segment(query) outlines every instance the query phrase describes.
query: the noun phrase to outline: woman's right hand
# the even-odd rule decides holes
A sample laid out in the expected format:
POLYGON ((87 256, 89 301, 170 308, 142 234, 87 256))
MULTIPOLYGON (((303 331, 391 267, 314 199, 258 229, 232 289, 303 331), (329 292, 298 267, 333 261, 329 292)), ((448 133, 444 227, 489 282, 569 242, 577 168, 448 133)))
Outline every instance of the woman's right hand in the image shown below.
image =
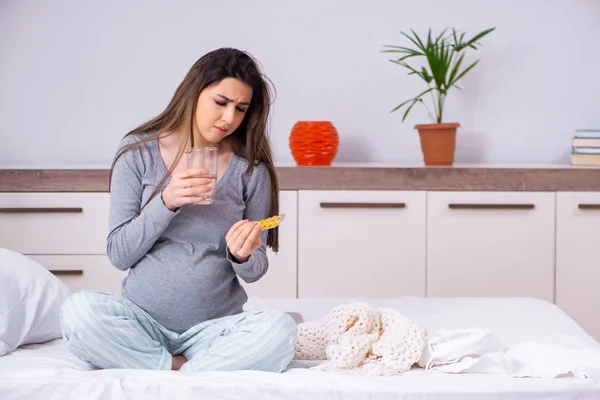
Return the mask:
POLYGON ((169 183, 162 192, 162 200, 166 207, 173 211, 175 211, 183 205, 201 202, 206 198, 203 194, 211 193, 216 179, 202 178, 201 176, 206 174, 209 171, 198 169, 189 169, 180 174, 172 176, 169 183))

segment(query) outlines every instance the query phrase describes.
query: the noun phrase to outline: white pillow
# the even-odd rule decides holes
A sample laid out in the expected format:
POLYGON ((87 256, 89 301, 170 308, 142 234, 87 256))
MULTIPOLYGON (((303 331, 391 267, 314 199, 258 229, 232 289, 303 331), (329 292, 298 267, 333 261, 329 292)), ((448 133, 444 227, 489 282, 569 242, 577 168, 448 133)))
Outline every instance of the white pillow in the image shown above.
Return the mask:
POLYGON ((62 282, 46 269, 31 259, 19 253, 5 249, 0 249, 0 357, 22 345, 46 342, 62 336, 59 315, 60 305, 70 295, 70 291, 62 282))

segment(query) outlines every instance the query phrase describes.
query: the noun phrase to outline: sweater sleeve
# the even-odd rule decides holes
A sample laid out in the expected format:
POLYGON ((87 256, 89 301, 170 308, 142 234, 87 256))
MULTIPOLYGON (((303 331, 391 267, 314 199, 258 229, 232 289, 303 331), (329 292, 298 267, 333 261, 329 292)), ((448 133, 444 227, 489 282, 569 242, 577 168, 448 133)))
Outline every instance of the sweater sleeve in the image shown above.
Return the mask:
POLYGON ((123 154, 115 164, 112 177, 110 195, 109 230, 107 241, 107 255, 113 265, 117 268, 124 271, 134 266, 152 247, 160 236, 166 229, 173 218, 179 211, 172 212, 165 206, 159 193, 141 210, 142 204, 144 165, 141 151, 136 147, 123 154))
MULTIPOLYGON (((249 176, 244 195, 246 206, 243 218, 252 221, 257 221, 268 217, 271 192, 270 177, 267 169, 265 165, 261 163, 254 167, 252 174, 249 176)), ((261 246, 253 252, 247 261, 243 263, 237 263, 227 248, 227 258, 231 263, 234 270, 238 276, 248 283, 254 282, 258 280, 267 272, 269 263, 266 252, 267 248, 266 244, 268 231, 261 231, 261 246)))

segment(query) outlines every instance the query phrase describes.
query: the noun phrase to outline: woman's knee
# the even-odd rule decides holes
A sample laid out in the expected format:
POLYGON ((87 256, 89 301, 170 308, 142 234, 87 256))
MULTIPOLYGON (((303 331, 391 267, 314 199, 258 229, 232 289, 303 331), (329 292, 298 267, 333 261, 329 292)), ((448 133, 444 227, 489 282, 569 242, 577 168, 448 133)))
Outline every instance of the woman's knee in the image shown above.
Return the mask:
POLYGON ((110 295, 104 292, 92 291, 81 291, 71 295, 62 303, 60 311, 60 320, 64 338, 68 341, 74 332, 79 334, 90 329, 96 330, 100 328, 98 325, 102 318, 103 314, 106 314, 106 304, 109 300, 110 295))
POLYGON ((267 329, 273 333, 275 337, 275 342, 272 344, 276 347, 283 346, 286 351, 293 355, 294 347, 298 332, 297 324, 290 315, 282 311, 269 309, 263 311, 263 318, 265 318, 267 329))
POLYGON ((265 336, 269 337, 268 347, 271 349, 264 354, 265 359, 264 362, 268 365, 267 369, 273 372, 280 372, 284 370, 292 360, 295 353, 295 347, 298 331, 297 325, 293 318, 287 313, 277 310, 265 310, 264 318, 266 318, 268 323, 266 324, 271 334, 265 336))
POLYGON ((286 336, 291 336, 295 339, 298 330, 297 325, 293 318, 285 312, 278 310, 266 310, 265 312, 268 318, 274 326, 279 326, 286 336))

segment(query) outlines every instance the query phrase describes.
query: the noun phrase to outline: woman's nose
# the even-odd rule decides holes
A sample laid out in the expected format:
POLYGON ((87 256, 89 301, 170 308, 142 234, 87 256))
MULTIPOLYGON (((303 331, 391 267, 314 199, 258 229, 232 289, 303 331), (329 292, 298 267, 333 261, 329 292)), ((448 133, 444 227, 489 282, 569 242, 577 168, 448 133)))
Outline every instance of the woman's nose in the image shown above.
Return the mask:
POLYGON ((235 110, 232 108, 228 108, 223 112, 221 120, 227 124, 231 124, 233 121, 235 110))

